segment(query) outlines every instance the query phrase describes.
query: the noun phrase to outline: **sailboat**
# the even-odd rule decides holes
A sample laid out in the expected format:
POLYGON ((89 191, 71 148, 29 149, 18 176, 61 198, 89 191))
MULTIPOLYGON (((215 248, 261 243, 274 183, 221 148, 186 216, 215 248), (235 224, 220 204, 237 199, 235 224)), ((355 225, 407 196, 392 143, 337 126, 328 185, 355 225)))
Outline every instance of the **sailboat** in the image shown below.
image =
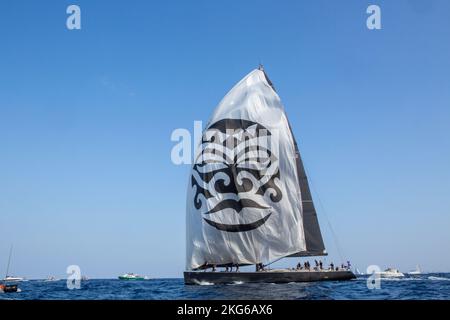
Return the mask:
POLYGON ((11 246, 9 254, 8 262, 7 266, 6 273, 3 283, 4 284, 0 284, 0 291, 5 293, 20 292, 20 289, 19 289, 17 284, 9 284, 5 283, 8 281, 9 282, 14 281, 12 282, 20 281, 23 279, 21 278, 9 276, 9 270, 12 253, 13 247, 11 246))
POLYGON ((419 265, 416 265, 416 269, 407 273, 410 275, 421 275, 422 273, 421 269, 419 265))
POLYGON ((185 284, 253 282, 274 283, 302 282, 332 280, 348 280, 356 277, 349 268, 324 270, 318 268, 267 270, 264 266, 286 257, 326 256, 326 252, 307 178, 298 147, 280 99, 262 66, 242 78, 225 96, 215 110, 207 125, 195 154, 195 161, 191 170, 187 195, 186 220, 186 270, 184 274, 185 284), (257 272, 215 272, 217 267, 229 268, 256 265, 257 272))
POLYGON ((358 268, 355 268, 355 275, 361 276, 365 275, 365 274, 361 272, 358 268))

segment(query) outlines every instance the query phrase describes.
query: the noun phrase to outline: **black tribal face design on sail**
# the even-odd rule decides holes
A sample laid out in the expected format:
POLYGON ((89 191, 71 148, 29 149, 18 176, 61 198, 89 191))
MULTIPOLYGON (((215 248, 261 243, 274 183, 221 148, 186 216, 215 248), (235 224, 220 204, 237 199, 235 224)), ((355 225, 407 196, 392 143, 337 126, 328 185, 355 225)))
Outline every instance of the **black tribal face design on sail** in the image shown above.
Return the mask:
POLYGON ((194 205, 204 216, 204 220, 209 224, 219 230, 229 232, 241 232, 253 230, 264 224, 269 218, 272 213, 271 203, 279 202, 282 198, 282 193, 278 185, 280 177, 278 160, 270 149, 272 134, 263 126, 255 122, 239 119, 223 119, 210 126, 204 133, 202 138, 201 151, 192 172, 192 186, 195 190, 194 205), (236 224, 225 224, 214 221, 214 216, 218 214, 238 214, 240 223, 236 224), (247 208, 259 210, 264 214, 263 218, 250 222, 245 212, 247 208))

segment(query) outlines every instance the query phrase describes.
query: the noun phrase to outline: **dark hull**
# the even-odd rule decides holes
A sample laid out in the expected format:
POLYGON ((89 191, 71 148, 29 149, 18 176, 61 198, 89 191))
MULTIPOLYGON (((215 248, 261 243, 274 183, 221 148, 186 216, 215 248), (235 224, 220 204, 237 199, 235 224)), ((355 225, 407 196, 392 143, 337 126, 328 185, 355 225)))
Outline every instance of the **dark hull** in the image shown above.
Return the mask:
POLYGON ((356 278, 352 271, 296 271, 246 272, 210 272, 194 271, 192 272, 184 272, 184 282, 188 285, 197 285, 210 283, 215 284, 226 284, 239 282, 248 283, 278 283, 301 282, 327 281, 350 280, 356 278))
POLYGON ((18 286, 16 285, 4 285, 6 286, 2 287, 4 293, 10 293, 17 292, 18 290, 18 286))

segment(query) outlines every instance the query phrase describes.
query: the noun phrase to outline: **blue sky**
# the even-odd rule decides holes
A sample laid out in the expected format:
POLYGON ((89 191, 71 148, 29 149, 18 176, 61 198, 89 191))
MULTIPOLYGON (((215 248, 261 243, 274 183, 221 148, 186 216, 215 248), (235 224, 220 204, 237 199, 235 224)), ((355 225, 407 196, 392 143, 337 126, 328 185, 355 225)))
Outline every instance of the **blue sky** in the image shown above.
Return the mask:
MULTIPOLYGON (((321 223, 331 261, 339 262, 338 252, 327 221, 331 223, 344 255, 362 270, 368 265, 395 266, 406 272, 418 263, 425 269, 450 271, 450 257, 444 253, 450 248, 450 58, 450 4, 447 0, 351 1, 68 1, 3 1, 0 7, 0 208, 0 272, 4 273, 10 243, 14 243, 13 273, 31 278, 52 275, 63 276, 68 264, 77 264, 90 277, 113 277, 129 271, 159 277, 180 277, 184 268, 185 200, 189 167, 173 165, 170 158, 172 131, 177 128, 193 129, 193 120, 206 121, 221 98, 239 80, 262 61, 284 103, 314 188, 321 223), (366 27, 366 7, 377 3, 382 9, 382 30, 369 31, 366 27), (79 4, 82 12, 82 30, 66 30, 66 9, 69 4, 79 4)), ((294 265, 297 261, 290 259, 280 265, 294 265)))

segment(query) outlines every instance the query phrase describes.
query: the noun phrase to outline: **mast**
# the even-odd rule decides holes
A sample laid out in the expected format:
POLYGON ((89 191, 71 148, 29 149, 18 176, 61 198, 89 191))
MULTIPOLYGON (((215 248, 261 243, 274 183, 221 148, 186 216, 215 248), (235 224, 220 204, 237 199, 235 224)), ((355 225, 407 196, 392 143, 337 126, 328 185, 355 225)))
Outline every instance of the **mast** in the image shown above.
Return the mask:
POLYGON ((7 265, 6 273, 4 281, 6 281, 7 276, 8 278, 9 273, 10 263, 12 254, 13 246, 12 244, 10 247, 8 262, 7 265))

